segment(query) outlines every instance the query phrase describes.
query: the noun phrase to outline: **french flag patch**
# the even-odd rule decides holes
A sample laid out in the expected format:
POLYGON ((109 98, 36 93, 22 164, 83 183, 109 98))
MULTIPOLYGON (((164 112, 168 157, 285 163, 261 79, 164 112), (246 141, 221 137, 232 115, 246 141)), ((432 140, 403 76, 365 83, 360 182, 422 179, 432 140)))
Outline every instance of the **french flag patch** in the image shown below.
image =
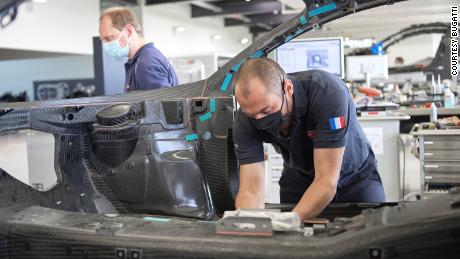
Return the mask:
POLYGON ((344 116, 339 116, 341 117, 337 117, 329 118, 329 120, 330 126, 332 130, 338 130, 346 127, 345 120, 344 121, 344 116))

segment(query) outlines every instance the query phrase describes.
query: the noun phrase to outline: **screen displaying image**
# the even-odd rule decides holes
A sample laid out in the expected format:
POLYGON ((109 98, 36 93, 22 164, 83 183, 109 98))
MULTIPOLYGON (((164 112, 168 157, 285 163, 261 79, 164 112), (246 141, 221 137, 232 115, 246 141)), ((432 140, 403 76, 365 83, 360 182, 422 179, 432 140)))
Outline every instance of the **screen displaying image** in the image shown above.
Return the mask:
POLYGON ((328 49, 316 49, 314 50, 306 51, 307 59, 307 68, 323 69, 326 70, 329 68, 328 61, 328 49))
POLYGON ((291 73, 313 69, 321 69, 343 78, 343 53, 342 38, 330 38, 328 39, 313 39, 295 40, 287 43, 279 47, 276 51, 275 57, 277 61, 287 73, 291 73))

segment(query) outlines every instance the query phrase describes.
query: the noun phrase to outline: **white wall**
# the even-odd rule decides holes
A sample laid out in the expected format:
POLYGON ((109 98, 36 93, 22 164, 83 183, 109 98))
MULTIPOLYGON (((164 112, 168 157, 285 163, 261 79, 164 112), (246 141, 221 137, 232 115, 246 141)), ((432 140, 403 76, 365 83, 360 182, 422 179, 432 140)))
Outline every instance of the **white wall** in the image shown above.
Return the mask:
POLYGON ((200 55, 214 53, 220 53, 237 54, 251 43, 243 45, 238 40, 246 36, 251 42, 252 38, 246 27, 224 27, 222 17, 217 17, 191 18, 191 8, 189 4, 179 4, 166 4, 154 6, 148 6, 144 7, 143 16, 144 35, 149 41, 153 41, 156 47, 160 49, 167 57, 179 57, 200 55), (182 33, 174 33, 175 26, 182 26, 186 27, 186 31, 182 33), (212 34, 222 34, 224 39, 211 41, 212 34))
POLYGON ((390 67, 394 65, 394 61, 395 57, 400 56, 404 58, 404 64, 409 65, 415 62, 428 57, 434 57, 439 46, 440 40, 441 39, 439 35, 422 35, 411 38, 408 38, 394 45, 388 49, 389 65, 390 67))
POLYGON ((92 54, 93 50, 92 45, 92 37, 98 35, 99 0, 48 0, 45 4, 39 4, 28 2, 21 5, 19 9, 19 13, 15 21, 5 28, 0 30, 0 48, 70 53, 79 54, 92 54))
MULTIPOLYGON (((98 35, 98 20, 100 12, 99 0, 48 0, 45 4, 38 4, 30 2, 21 5, 17 19, 9 26, 0 31, 0 48, 4 48, 82 54, 92 54, 92 37, 98 35)), ((245 37, 251 40, 251 36, 246 27, 224 27, 222 17, 191 18, 191 9, 189 3, 177 3, 148 6, 143 7, 143 21, 146 38, 154 42, 165 55, 172 57, 197 55, 213 53, 237 53, 247 46, 239 43, 239 39, 245 37), (185 26, 188 31, 174 36, 173 30, 174 26, 185 26), (221 34, 225 37, 219 41, 212 42, 210 36, 214 34, 221 34)))
MULTIPOLYGON (((0 48, 11 49, 86 54, 92 54, 92 37, 98 34, 99 0, 49 0, 44 4, 27 3, 20 6, 18 18, 9 26, 0 31, 0 48)), ((146 38, 151 41, 168 57, 192 56, 216 53, 223 53, 236 54, 250 44, 242 45, 238 40, 244 37, 252 38, 246 27, 235 27, 225 28, 221 17, 191 19, 191 9, 189 4, 165 4, 161 5, 144 7, 142 16, 146 38), (185 26, 188 30, 181 34, 174 35, 173 30, 175 26, 185 26), (213 42, 210 37, 214 34, 224 35, 222 40, 213 42)), ((79 55, 67 57, 0 61, 0 94, 10 91, 16 94, 27 89, 29 98, 33 98, 33 81, 40 80, 50 80, 82 78, 94 78, 94 73, 92 55, 79 55)))
POLYGON ((56 183, 57 177, 54 168, 54 154, 55 140, 52 134, 31 130, 22 130, 0 136, 0 167, 5 171, 18 180, 33 187, 34 182, 43 184, 44 189, 47 189, 56 183))
POLYGON ((61 57, 56 58, 20 60, 4 61, 0 62, 0 94, 10 91, 16 94, 22 91, 27 90, 29 98, 33 100, 33 81, 46 80, 74 79, 83 78, 94 78, 93 58, 92 55, 77 55, 73 56, 61 57))

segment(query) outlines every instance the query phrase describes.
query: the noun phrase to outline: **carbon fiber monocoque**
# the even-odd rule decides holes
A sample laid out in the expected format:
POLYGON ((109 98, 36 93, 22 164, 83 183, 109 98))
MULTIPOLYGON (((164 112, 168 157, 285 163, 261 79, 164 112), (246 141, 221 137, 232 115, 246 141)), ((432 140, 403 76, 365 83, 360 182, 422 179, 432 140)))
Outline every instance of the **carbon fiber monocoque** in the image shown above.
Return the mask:
POLYGON ((230 133, 233 118, 232 79, 241 64, 249 58, 262 57, 280 45, 309 30, 327 22, 352 13, 388 3, 382 0, 324 0, 320 1, 309 1, 305 10, 264 36, 227 63, 207 80, 156 91, 136 92, 123 95, 88 98, 59 101, 17 103, 0 105, 0 134, 13 134, 19 130, 30 129, 53 134, 56 140, 55 168, 58 175, 58 184, 48 191, 40 192, 21 183, 2 171, 2 176, 5 180, 0 182, 3 198, 0 204, 5 207, 25 202, 46 207, 77 211, 105 213, 104 209, 132 212, 159 213, 203 219, 211 219, 225 210, 233 208, 233 199, 237 186, 237 169, 230 133), (189 134, 197 134, 197 138, 190 141, 185 140, 189 134), (20 190, 15 194, 3 191, 11 189, 20 190), (63 201, 64 192, 69 200, 63 201), (186 186, 182 191, 177 186, 186 186))
POLYGON ((258 240, 218 237, 213 234, 213 223, 199 221, 213 219, 225 210, 233 209, 234 196, 238 186, 238 172, 231 139, 234 107, 231 79, 241 64, 247 59, 264 56, 282 44, 315 27, 349 14, 398 1, 378 0, 316 0, 307 2, 307 8, 297 16, 268 33, 230 61, 206 80, 163 90, 131 93, 123 95, 88 98, 61 101, 0 104, 0 135, 13 134, 21 130, 29 129, 53 134, 55 141, 55 168, 58 178, 57 184, 48 190, 39 191, 19 181, 0 168, 0 257, 5 258, 95 258, 210 257, 235 257, 372 258, 407 257, 422 246, 433 247, 430 243, 444 248, 436 253, 431 250, 417 255, 458 256, 458 233, 459 227, 458 194, 449 195, 432 202, 425 201, 405 207, 385 208, 373 213, 363 214, 354 219, 333 222, 329 232, 308 240, 299 235, 278 235, 273 239, 258 240), (152 223, 144 218, 148 214, 174 216, 182 218, 152 223), (407 250, 397 245, 400 240, 421 242, 407 250), (436 236, 436 240, 428 242, 430 235, 436 236), (431 213, 422 215, 426 207, 431 213), (329 244, 336 244, 332 250, 329 244))
POLYGON ((305 236, 301 232, 277 233, 272 237, 258 237, 222 236, 215 234, 215 225, 211 222, 195 221, 173 218, 168 221, 146 221, 143 215, 109 215, 85 214, 34 206, 24 207, 13 207, 0 209, 0 248, 0 258, 102 258, 283 258, 351 258, 355 259, 368 258, 460 258, 460 208, 460 193, 452 193, 428 200, 382 208, 378 210, 368 210, 352 218, 338 218, 321 231, 316 231, 314 236, 305 236))

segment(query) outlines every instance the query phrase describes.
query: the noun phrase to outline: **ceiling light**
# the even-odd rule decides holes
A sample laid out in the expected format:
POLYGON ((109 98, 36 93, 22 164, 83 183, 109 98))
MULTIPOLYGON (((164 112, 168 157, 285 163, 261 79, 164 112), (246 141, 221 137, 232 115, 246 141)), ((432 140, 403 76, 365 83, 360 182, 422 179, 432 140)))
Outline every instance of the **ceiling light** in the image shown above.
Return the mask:
POLYGON ((46 0, 33 0, 34 3, 45 3, 48 1, 46 0))
POLYGON ((245 0, 246 2, 250 2, 252 0, 245 0))
POLYGON ((213 40, 220 40, 224 37, 222 35, 218 34, 214 34, 212 37, 213 40))
POLYGON ((186 30, 186 28, 182 26, 176 26, 175 28, 174 26, 174 31, 180 33, 187 31, 186 30))
POLYGON ((242 38, 241 40, 240 38, 240 43, 244 45, 248 43, 249 41, 249 39, 247 38, 242 38))

